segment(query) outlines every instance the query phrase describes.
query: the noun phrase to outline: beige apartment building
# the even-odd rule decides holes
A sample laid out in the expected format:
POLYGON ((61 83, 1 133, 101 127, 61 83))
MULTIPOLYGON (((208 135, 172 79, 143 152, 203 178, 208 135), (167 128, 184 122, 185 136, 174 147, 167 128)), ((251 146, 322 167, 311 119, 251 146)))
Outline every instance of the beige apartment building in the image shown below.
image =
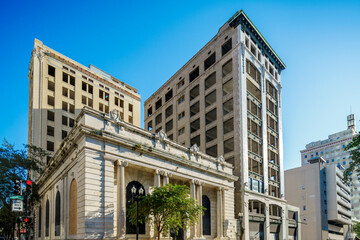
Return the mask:
POLYGON ((344 168, 340 165, 326 165, 326 161, 321 157, 308 160, 308 164, 299 167, 285 171, 285 176, 286 198, 289 203, 301 208, 301 214, 300 219, 303 223, 301 229, 301 234, 303 239, 336 240, 353 239, 352 232, 348 231, 351 224, 351 204, 350 187, 343 182, 343 172, 344 168))
MULTIPOLYGON (((104 114, 109 113, 109 109, 115 109, 119 110, 120 118, 124 121, 140 127, 140 96, 135 88, 130 86, 92 65, 86 67, 63 55, 46 46, 40 41, 35 38, 29 69, 29 106, 28 143, 38 146, 53 153, 57 150, 72 128, 75 124, 75 119, 85 105, 104 114)), ((49 156, 46 162, 50 160, 49 156)))
POLYGON ((239 219, 241 232, 239 231, 240 239, 299 239, 297 218, 290 228, 286 201, 284 197, 282 132, 281 101, 281 72, 286 66, 245 13, 241 9, 221 27, 216 35, 178 71, 151 96, 144 102, 145 122, 145 128, 153 133, 164 131, 168 137, 184 146, 197 148, 209 155, 223 158, 234 166, 234 174, 240 178, 235 183, 235 217, 239 219))

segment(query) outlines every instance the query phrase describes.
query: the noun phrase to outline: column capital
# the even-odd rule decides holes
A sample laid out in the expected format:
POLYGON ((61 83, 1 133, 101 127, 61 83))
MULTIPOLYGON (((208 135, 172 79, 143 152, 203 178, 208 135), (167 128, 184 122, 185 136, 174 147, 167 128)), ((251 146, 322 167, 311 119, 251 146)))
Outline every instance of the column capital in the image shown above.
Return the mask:
POLYGON ((172 177, 172 173, 170 172, 165 172, 165 174, 164 175, 168 177, 172 177))
POLYGON ((117 160, 116 163, 117 166, 121 166, 126 167, 128 166, 128 161, 121 160, 117 160))

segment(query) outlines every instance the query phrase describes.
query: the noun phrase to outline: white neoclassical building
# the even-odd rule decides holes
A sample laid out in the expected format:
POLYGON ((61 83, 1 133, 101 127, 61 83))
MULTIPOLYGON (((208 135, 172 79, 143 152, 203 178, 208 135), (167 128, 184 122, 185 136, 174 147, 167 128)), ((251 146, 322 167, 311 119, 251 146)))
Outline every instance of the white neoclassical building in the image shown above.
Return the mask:
MULTIPOLYGON (((134 186, 138 187, 142 186, 145 190, 145 194, 149 194, 154 186, 162 186, 168 183, 177 184, 184 184, 190 187, 191 196, 208 209, 196 225, 179 232, 178 239, 236 239, 237 223, 234 216, 234 182, 238 179, 233 174, 233 168, 231 164, 225 162, 223 157, 215 158, 201 153, 196 145, 188 148, 167 139, 166 134, 162 131, 156 134, 151 133, 121 120, 117 111, 112 111, 109 115, 100 113, 88 108, 84 108, 77 118, 75 125, 49 163, 44 169, 37 181, 40 187, 41 202, 34 208, 35 216, 34 235, 36 239, 135 239, 135 229, 127 220, 126 212, 131 196, 130 188, 134 186)), ((140 225, 140 239, 156 238, 156 234, 150 224, 140 225)))

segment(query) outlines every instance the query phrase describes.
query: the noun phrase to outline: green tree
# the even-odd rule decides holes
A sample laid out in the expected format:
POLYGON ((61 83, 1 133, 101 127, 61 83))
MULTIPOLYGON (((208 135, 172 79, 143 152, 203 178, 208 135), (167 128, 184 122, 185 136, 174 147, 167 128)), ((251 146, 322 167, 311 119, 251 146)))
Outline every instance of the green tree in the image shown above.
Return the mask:
POLYGON ((352 160, 351 162, 344 172, 344 179, 346 182, 350 182, 351 180, 351 175, 353 174, 357 174, 358 177, 360 177, 360 134, 356 136, 352 139, 352 140, 345 148, 345 150, 349 152, 351 156, 352 160))
POLYGON ((353 230, 359 239, 360 237, 360 222, 358 222, 353 225, 353 230))
MULTIPOLYGON (((188 227, 198 221, 200 216, 203 212, 204 208, 200 205, 190 196, 190 192, 188 187, 184 185, 177 185, 167 184, 166 186, 160 187, 155 187, 151 193, 143 197, 138 204, 139 220, 140 224, 144 221, 148 223, 153 223, 158 236, 158 240, 160 240, 161 233, 169 234, 170 230, 174 230, 177 233, 179 229, 188 227)), ((128 212, 128 215, 132 224, 136 225, 136 203, 132 203, 128 212)))
MULTIPOLYGON (((28 170, 38 171, 41 167, 41 163, 40 159, 47 157, 48 153, 40 148, 33 146, 25 145, 23 149, 19 150, 5 140, 4 140, 0 147, 0 227, 7 235, 13 233, 15 222, 16 224, 16 214, 11 211, 11 202, 9 197, 14 193, 14 180, 22 180, 24 184, 27 178, 28 170)), ((32 194, 29 201, 30 204, 29 209, 39 198, 37 190, 37 186, 34 182, 32 185, 32 194)), ((26 213, 20 213, 18 215, 23 215, 26 213)))

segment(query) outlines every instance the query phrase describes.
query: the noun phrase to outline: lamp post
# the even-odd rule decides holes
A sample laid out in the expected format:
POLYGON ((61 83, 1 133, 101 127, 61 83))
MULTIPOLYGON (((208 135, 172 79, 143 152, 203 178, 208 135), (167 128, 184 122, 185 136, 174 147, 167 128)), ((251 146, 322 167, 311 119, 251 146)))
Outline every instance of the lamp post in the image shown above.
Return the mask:
POLYGON ((138 240, 139 231, 139 227, 138 210, 138 203, 142 198, 144 194, 144 190, 141 186, 138 190, 134 185, 131 189, 132 196, 132 200, 135 201, 136 201, 136 240, 138 240))

